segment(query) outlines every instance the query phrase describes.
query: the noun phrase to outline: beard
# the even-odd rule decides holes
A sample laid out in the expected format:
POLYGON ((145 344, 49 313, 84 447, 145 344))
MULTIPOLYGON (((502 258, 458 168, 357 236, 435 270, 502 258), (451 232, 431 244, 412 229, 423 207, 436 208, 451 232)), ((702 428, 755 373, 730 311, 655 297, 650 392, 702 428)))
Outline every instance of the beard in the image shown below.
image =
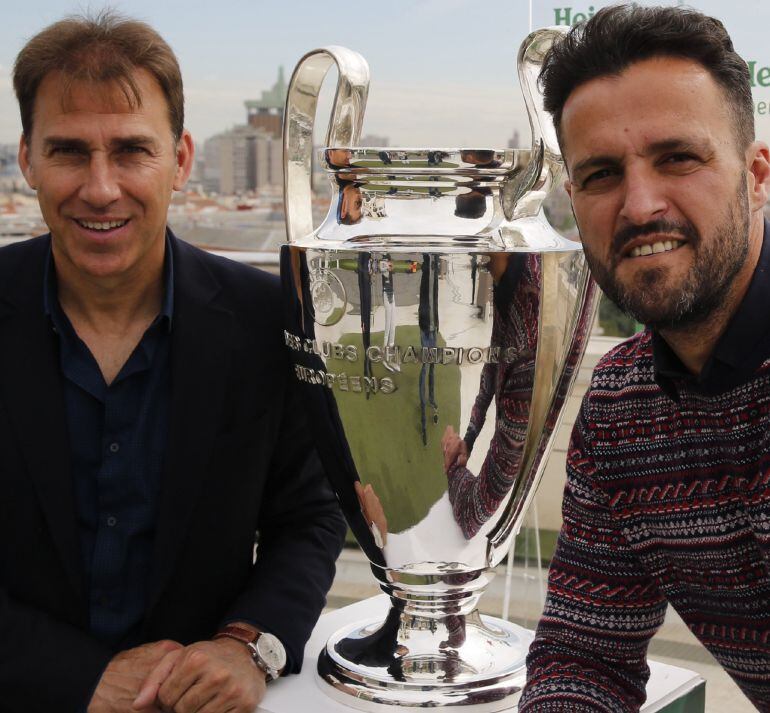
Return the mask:
POLYGON ((745 172, 722 220, 712 228, 709 240, 705 241, 695 226, 689 221, 655 220, 642 225, 627 226, 613 236, 612 257, 608 265, 604 263, 584 245, 584 252, 594 278, 605 294, 621 309, 638 321, 658 331, 665 330, 680 331, 701 324, 722 307, 735 277, 745 263, 749 245, 749 211, 745 172), (621 248, 631 240, 644 235, 664 233, 673 240, 679 236, 686 241, 694 252, 694 258, 689 270, 680 284, 668 285, 668 268, 652 268, 638 271, 628 283, 619 281, 616 276, 621 248))

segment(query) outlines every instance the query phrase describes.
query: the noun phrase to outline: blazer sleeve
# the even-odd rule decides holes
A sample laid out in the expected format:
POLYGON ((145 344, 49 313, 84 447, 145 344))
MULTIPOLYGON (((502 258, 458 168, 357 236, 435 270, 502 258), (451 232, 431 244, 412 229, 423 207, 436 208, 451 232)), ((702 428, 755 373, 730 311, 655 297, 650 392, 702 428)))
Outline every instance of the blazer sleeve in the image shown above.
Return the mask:
POLYGON ((568 454, 567 479, 563 504, 563 524, 550 570, 545 608, 527 658, 527 683, 519 704, 520 713, 554 713, 567 710, 576 713, 597 713, 607 711, 638 711, 646 698, 645 686, 649 676, 646 654, 649 641, 663 622, 667 602, 655 584, 642 569, 624 537, 613 522, 604 494, 594 481, 595 465, 586 441, 585 414, 588 401, 587 396, 573 434, 568 454))
POLYGON ((294 378, 289 375, 278 435, 270 464, 260 516, 257 555, 247 586, 230 608, 222 622, 243 620, 277 636, 287 649, 287 673, 298 672, 302 664, 304 647, 326 602, 326 594, 333 581, 336 561, 344 541, 346 526, 336 498, 330 486, 311 438, 294 378))
POLYGON ((86 709, 91 694, 112 656, 111 652, 82 631, 43 612, 14 600, 4 588, 0 587, 0 712, 7 713, 22 711, 29 713, 49 713, 53 711, 73 711, 86 709))
MULTIPOLYGON (((69 713, 84 708, 113 653, 86 632, 87 612, 71 588, 48 524, 38 504, 38 493, 30 476, 29 465, 22 459, 14 423, 9 416, 6 390, 0 388, 0 533, 0 713, 49 713, 54 710, 69 713)), ((31 391, 29 397, 40 411, 51 409, 45 400, 47 394, 31 391)), ((28 435, 50 451, 51 443, 39 432, 28 435)), ((4 370, 5 379, 19 378, 19 370, 4 370)), ((43 350, 38 343, 29 348, 43 350)))

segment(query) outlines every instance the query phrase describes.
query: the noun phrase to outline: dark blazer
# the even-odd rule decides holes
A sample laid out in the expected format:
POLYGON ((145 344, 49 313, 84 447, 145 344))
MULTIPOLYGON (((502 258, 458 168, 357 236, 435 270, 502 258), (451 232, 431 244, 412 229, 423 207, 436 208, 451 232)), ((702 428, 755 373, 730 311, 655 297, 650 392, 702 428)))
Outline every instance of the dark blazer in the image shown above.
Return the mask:
MULTIPOLYGON (((151 594, 145 618, 143 642, 168 638, 186 643, 210 638, 224 619, 247 619, 279 636, 298 670, 304 646, 324 603, 344 533, 344 523, 308 438, 283 342, 279 280, 257 270, 208 254, 172 237, 175 288, 171 348, 171 409, 168 447, 160 494, 151 594), (258 558, 253 562, 255 529, 259 531, 258 558)), ((0 249, 0 712, 30 713, 74 710, 82 705, 114 653, 87 635, 88 608, 81 564, 56 338, 43 311, 43 271, 50 238, 45 236, 0 249)))

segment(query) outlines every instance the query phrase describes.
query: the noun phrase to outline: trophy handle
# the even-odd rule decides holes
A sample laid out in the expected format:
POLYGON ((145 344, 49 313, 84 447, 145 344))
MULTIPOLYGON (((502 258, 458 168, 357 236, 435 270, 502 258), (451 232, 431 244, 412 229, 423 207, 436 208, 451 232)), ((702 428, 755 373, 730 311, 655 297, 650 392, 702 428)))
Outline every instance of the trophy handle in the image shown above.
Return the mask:
POLYGON ((539 177, 535 179, 530 191, 543 191, 543 198, 553 185, 560 180, 563 169, 563 162, 554 125, 550 115, 544 108, 542 93, 538 84, 538 77, 545 56, 555 41, 570 30, 566 27, 549 27, 534 31, 525 38, 520 47, 517 60, 519 78, 527 109, 531 128, 532 140, 532 157, 541 156, 542 163, 539 177))
MULTIPOLYGON (((522 477, 514 487, 505 517, 488 536, 488 561, 491 566, 498 564, 510 546, 511 538, 519 533, 526 511, 534 497, 545 467, 545 458, 563 413, 562 406, 571 389, 589 336, 597 302, 596 285, 584 269, 576 288, 577 310, 573 316, 574 329, 566 331, 574 335, 572 341, 567 343, 565 352, 557 330, 544 323, 543 314, 556 311, 559 290, 557 270, 547 269, 546 265, 560 259, 552 254, 544 254, 541 293, 540 339, 537 352, 534 382, 536 391, 540 391, 541 398, 534 400, 530 407, 530 422, 521 464, 522 477), (549 310, 545 305, 546 301, 552 306, 549 310), (560 355, 554 362, 553 354, 560 355)), ((540 174, 529 191, 541 193, 541 201, 564 172, 564 164, 552 119, 544 107, 538 78, 545 56, 555 41, 570 30, 565 27, 551 27, 534 31, 523 41, 518 54, 518 73, 529 116, 532 134, 532 163, 540 174)))
POLYGON ((339 77, 326 137, 326 146, 349 147, 356 145, 360 137, 369 84, 369 69, 366 60, 356 52, 340 46, 329 46, 308 52, 300 61, 294 71, 289 84, 284 117, 283 147, 284 169, 284 194, 287 234, 289 243, 312 234, 313 228, 311 198, 312 172, 313 130, 319 93, 328 70, 334 62, 337 66, 339 77))
POLYGON ((529 117, 532 136, 532 149, 536 150, 542 140, 545 152, 555 158, 562 158, 555 129, 551 117, 544 107, 542 93, 538 84, 538 78, 545 56, 550 49, 554 41, 568 32, 569 28, 563 27, 549 27, 534 31, 525 38, 520 47, 517 61, 519 78, 529 117))

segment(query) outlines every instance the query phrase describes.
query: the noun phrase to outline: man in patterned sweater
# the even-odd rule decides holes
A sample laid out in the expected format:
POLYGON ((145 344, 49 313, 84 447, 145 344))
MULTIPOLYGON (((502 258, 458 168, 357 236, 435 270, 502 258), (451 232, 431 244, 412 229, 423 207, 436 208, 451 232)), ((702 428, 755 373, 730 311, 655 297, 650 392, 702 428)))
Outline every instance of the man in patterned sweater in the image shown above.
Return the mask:
POLYGON ((770 712, 770 235, 763 219, 770 169, 767 144, 755 141, 749 73, 720 22, 685 9, 620 6, 603 9, 584 25, 574 28, 548 55, 541 76, 547 109, 552 113, 568 171, 567 188, 590 267, 604 292, 648 327, 601 359, 581 408, 569 450, 562 528, 550 573, 547 603, 528 657, 528 682, 520 703, 519 713, 638 711, 645 698, 647 647, 670 603, 758 709, 770 712))

